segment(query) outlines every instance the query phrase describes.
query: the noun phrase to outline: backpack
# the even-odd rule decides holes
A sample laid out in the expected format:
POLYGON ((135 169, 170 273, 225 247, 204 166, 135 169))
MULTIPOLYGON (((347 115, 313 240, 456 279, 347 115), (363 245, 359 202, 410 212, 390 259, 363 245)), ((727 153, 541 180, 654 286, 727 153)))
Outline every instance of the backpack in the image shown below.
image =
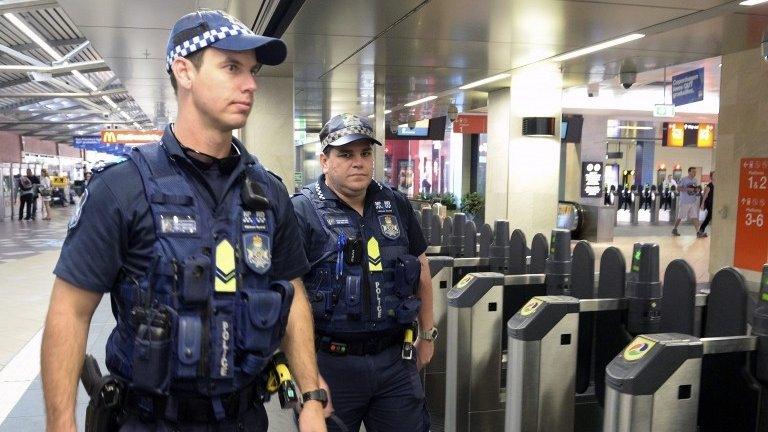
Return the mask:
POLYGON ((32 189, 32 183, 30 179, 26 176, 21 176, 20 179, 19 184, 20 182, 20 187, 23 191, 27 191, 32 189))

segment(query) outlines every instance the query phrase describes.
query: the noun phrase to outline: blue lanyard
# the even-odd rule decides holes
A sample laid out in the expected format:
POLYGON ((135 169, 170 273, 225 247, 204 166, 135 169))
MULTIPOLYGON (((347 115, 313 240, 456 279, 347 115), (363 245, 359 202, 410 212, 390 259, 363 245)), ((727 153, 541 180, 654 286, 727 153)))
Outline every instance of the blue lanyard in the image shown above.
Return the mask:
POLYGON ((341 277, 343 272, 344 262, 344 249, 347 242, 347 238, 346 233, 342 232, 339 237, 337 241, 337 248, 336 273, 336 277, 337 279, 341 277))

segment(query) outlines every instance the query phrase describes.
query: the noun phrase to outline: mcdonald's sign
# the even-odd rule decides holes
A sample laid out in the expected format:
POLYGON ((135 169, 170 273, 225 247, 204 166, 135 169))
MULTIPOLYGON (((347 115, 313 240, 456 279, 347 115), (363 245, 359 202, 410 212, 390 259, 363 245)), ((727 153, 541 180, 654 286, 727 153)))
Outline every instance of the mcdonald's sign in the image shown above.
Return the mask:
POLYGON ((143 144, 160 141, 163 135, 163 131, 157 130, 101 130, 101 142, 107 144, 143 144))

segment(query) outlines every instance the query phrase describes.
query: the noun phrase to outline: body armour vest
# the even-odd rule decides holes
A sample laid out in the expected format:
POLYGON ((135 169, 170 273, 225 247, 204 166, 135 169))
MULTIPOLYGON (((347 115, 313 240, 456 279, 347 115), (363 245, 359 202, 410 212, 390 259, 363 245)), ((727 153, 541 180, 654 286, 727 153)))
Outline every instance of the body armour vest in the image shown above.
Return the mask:
POLYGON ((342 339, 352 339, 354 334, 377 332, 393 332, 412 324, 416 318, 421 302, 417 295, 420 272, 420 263, 417 257, 408 254, 409 244, 394 192, 390 189, 376 182, 370 190, 375 190, 373 197, 367 197, 366 201, 374 205, 366 205, 363 217, 357 222, 349 214, 354 211, 336 199, 326 199, 317 183, 303 188, 301 193, 311 201, 316 214, 304 217, 317 217, 327 235, 322 254, 304 279, 315 320, 315 326, 318 334, 342 339))
MULTIPOLYGON (((117 324, 108 341, 106 362, 109 369, 128 382, 133 389, 159 394, 187 393, 216 396, 233 392, 250 384, 266 365, 282 340, 293 295, 290 282, 270 280, 269 274, 275 229, 275 215, 266 202, 260 209, 249 208, 241 196, 243 182, 237 181, 225 194, 216 210, 212 210, 199 196, 175 161, 171 160, 163 146, 158 143, 135 149, 130 156, 137 166, 142 179, 154 223, 156 236, 153 259, 145 275, 132 275, 125 272, 112 292, 118 315, 117 324)), ((268 174, 258 162, 250 162, 243 177, 268 200, 273 201, 277 192, 267 180, 268 174)))

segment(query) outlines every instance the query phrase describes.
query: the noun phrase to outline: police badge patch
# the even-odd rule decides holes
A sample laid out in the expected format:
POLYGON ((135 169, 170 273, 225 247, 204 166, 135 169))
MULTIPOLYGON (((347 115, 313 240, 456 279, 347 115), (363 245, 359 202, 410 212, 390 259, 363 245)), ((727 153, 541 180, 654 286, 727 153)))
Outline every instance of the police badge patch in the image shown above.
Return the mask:
POLYGON ((270 239, 267 235, 258 233, 247 233, 243 235, 243 246, 245 259, 247 266, 257 273, 264 274, 271 268, 271 256, 270 239))
POLYGON ((399 225, 396 216, 390 214, 377 217, 378 218, 381 226, 382 234, 386 237, 390 239, 395 239, 399 237, 400 233, 399 225))

